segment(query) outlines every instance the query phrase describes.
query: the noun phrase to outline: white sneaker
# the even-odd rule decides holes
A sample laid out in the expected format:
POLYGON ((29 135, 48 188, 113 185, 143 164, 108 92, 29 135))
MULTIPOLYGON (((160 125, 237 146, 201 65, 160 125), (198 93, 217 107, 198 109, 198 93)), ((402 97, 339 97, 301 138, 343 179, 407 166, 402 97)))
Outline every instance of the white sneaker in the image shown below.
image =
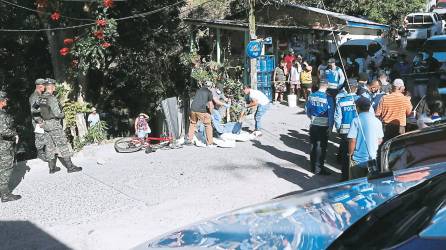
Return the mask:
POLYGON ((212 145, 208 145, 205 147, 209 148, 214 149, 212 148, 217 148, 217 145, 215 144, 210 144, 212 145))

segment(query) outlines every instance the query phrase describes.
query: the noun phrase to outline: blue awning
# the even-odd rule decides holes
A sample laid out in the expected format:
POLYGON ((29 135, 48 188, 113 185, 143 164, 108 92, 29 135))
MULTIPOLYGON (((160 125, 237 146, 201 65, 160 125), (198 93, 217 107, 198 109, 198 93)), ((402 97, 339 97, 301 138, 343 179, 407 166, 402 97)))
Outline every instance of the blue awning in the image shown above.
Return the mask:
POLYGON ((389 26, 388 25, 374 24, 363 23, 351 21, 347 21, 347 27, 364 28, 372 29, 385 30, 385 31, 389 30, 389 26))

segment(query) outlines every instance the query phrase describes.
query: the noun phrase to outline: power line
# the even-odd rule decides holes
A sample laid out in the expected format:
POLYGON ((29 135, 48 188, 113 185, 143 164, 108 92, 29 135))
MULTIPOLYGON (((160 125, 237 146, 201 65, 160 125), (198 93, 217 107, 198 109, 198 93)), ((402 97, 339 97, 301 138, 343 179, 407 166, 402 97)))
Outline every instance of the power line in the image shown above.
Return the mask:
MULTIPOLYGON (((24 9, 30 11, 42 14, 46 14, 50 15, 53 13, 37 10, 33 9, 23 6, 17 4, 4 0, 0 0, 2 2, 6 4, 14 6, 18 8, 24 9)), ((95 21, 94 19, 80 18, 76 18, 63 15, 60 15, 60 17, 61 17, 72 20, 83 21, 95 21)))
MULTIPOLYGON (((64 27, 55 28, 33 29, 0 29, 0 32, 39 32, 48 31, 65 30, 81 28, 96 25, 96 22, 91 22, 93 23, 90 23, 79 25, 64 27)), ((121 18, 114 19, 114 20, 119 21, 129 20, 130 19, 141 18, 145 17, 149 15, 155 14, 164 10, 175 7, 183 3, 183 1, 179 1, 179 2, 154 10, 121 18)), ((185 12, 190 11, 210 2, 214 1, 216 0, 209 0, 207 1, 202 3, 185 10, 182 11, 178 14, 181 14, 185 12)), ((5 2, 5 0, 0 0, 1 2, 5 2)), ((89 19, 92 20, 94 19, 89 19)))

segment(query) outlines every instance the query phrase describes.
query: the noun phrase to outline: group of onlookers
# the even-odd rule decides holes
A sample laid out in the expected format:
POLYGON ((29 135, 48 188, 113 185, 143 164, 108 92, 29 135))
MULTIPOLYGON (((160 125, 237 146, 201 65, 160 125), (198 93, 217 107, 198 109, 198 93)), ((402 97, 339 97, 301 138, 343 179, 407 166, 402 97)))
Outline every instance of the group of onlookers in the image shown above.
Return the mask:
MULTIPOLYGON (((324 166, 329 134, 334 125, 341 139, 338 157, 342 165, 342 180, 364 176, 373 171, 377 170, 380 144, 390 139, 406 132, 407 118, 414 115, 417 119, 420 127, 424 127, 441 119, 445 112, 444 105, 438 92, 438 86, 429 79, 425 83, 427 90, 416 107, 414 113, 410 94, 407 90, 405 81, 399 78, 394 79, 390 85, 389 76, 382 70, 371 79, 369 72, 362 72, 345 77, 341 65, 337 66, 335 59, 330 58, 326 67, 319 67, 320 73, 319 89, 310 95, 306 104, 306 113, 311 120, 310 133, 310 139, 312 146, 310 158, 312 171, 318 174, 330 174, 324 166)), ((404 76, 406 71, 397 72, 399 76, 404 76)))

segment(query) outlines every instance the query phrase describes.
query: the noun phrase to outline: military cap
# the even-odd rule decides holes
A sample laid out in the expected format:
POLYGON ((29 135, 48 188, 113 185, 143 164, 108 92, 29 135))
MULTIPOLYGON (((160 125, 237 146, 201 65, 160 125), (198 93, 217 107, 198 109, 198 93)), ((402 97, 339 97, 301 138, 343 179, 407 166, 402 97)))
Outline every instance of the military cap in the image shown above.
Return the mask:
POLYGON ((45 85, 46 81, 45 79, 40 78, 35 81, 35 85, 45 85))
POLYGON ((45 81, 45 85, 55 85, 56 84, 56 80, 49 78, 48 77, 45 81))
POLYGON ((8 99, 7 96, 6 92, 2 91, 0 91, 0 100, 3 100, 8 99))

